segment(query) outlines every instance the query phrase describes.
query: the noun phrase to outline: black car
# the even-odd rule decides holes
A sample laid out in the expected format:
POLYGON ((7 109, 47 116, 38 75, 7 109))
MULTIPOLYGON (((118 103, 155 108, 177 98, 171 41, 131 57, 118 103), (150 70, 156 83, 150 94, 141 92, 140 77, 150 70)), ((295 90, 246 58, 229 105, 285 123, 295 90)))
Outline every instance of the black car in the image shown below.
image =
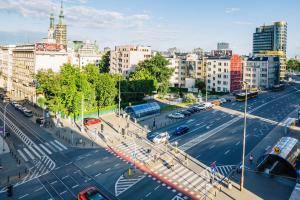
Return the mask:
POLYGON ((186 116, 190 116, 191 114, 192 113, 187 110, 182 110, 178 112, 186 116))
POLYGON ((189 111, 188 112, 192 113, 197 112, 192 108, 191 107, 185 110, 189 111))
POLYGON ((199 108, 200 107, 194 106, 192 107, 191 108, 196 112, 203 110, 199 108))
POLYGON ((182 125, 178 127, 177 127, 174 134, 177 135, 181 135, 188 132, 189 131, 189 127, 186 125, 182 125))
POLYGON ((39 124, 43 124, 44 122, 44 118, 42 117, 40 117, 36 119, 36 123, 39 124))

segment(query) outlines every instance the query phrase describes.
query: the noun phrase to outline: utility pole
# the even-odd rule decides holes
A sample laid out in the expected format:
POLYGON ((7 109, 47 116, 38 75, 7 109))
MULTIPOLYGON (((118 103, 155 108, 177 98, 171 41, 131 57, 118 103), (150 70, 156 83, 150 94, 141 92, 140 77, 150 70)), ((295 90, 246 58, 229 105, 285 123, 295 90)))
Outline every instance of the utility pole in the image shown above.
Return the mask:
POLYGON ((243 142, 242 159, 242 168, 240 182, 240 191, 242 191, 244 186, 244 175, 245 165, 244 167, 245 163, 245 153, 246 137, 246 127, 247 111, 247 100, 248 96, 247 95, 248 90, 247 86, 248 88, 248 83, 244 81, 243 84, 244 82, 245 90, 245 101, 244 116, 244 120, 243 137, 243 142))
MULTIPOLYGON (((208 77, 207 72, 207 66, 205 66, 205 84, 206 90, 205 88, 206 95, 205 100, 207 103, 207 94, 208 96, 207 88, 208 88, 207 84, 208 80, 207 82, 208 77)), ((202 70, 204 67, 204 52, 202 52, 202 70)))
POLYGON ((83 132, 84 128, 84 95, 82 92, 82 97, 81 102, 82 100, 81 105, 81 119, 82 117, 81 126, 81 132, 83 132))
POLYGON ((4 108, 3 117, 3 126, 4 124, 3 129, 3 153, 5 150, 4 143, 4 139, 6 135, 6 129, 5 131, 6 122, 5 124, 6 120, 6 109, 9 104, 10 103, 7 103, 4 108))

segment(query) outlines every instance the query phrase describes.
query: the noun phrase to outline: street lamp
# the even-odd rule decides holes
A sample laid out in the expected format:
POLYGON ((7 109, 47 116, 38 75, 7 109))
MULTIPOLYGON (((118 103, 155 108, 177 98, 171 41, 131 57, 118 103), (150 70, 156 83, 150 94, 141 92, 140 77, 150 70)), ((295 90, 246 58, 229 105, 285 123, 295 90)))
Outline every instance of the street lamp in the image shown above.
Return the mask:
POLYGON ((121 80, 122 72, 120 67, 119 69, 119 82, 118 87, 119 91, 118 92, 118 116, 119 126, 118 130, 119 129, 118 131, 120 132, 120 122, 121 108, 121 104, 120 106, 121 102, 121 90, 120 92, 121 88, 121 80))
POLYGON ((244 175, 245 165, 244 167, 245 161, 245 154, 246 132, 246 127, 247 111, 247 101, 248 83, 245 81, 242 82, 245 88, 245 101, 244 116, 244 120, 243 137, 243 142, 242 159, 242 165, 240 183, 240 191, 242 191, 244 186, 244 175))
POLYGON ((6 124, 5 126, 6 114, 6 109, 9 104, 10 103, 7 103, 4 108, 3 117, 3 126, 4 124, 3 129, 3 153, 5 150, 4 144, 4 140, 6 133, 5 128, 6 124))

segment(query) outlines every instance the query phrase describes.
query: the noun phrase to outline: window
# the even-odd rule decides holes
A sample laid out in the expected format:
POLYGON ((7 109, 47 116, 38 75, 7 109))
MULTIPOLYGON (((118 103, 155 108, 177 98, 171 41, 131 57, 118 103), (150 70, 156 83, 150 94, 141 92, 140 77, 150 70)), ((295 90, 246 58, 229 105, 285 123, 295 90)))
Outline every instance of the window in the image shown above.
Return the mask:
POLYGON ((218 66, 222 66, 222 63, 220 62, 218 62, 218 66))
POLYGON ((221 84, 221 81, 217 81, 217 84, 221 84))
POLYGON ((209 83, 211 83, 211 80, 206 81, 209 83))
POLYGON ((221 76, 222 75, 218 74, 218 78, 221 78, 221 76))
POLYGON ((221 72, 221 68, 218 68, 218 72, 221 72))
POLYGON ((217 87, 217 91, 220 91, 222 89, 219 87, 217 87))
POLYGON ((223 81, 223 85, 227 85, 227 81, 223 81))

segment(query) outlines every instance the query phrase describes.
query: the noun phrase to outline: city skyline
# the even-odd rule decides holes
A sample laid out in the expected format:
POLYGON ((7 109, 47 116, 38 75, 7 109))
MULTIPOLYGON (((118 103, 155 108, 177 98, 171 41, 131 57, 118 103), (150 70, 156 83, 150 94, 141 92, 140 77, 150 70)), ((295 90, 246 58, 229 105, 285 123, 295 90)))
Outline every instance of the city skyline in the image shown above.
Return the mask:
MULTIPOLYGON (((270 24, 275 21, 286 20, 288 23, 287 57, 293 57, 300 54, 300 46, 296 42, 300 39, 297 33, 299 29, 296 24, 297 8, 298 2, 291 0, 287 2, 270 5, 270 1, 260 2, 258 7, 255 0, 250 4, 228 0, 215 4, 202 1, 193 1, 183 3, 179 2, 174 3, 154 1, 151 2, 130 0, 126 1, 115 1, 71 0, 64 0, 64 6, 66 22, 68 26, 68 40, 97 40, 101 48, 108 46, 112 48, 116 45, 131 44, 139 44, 147 46, 151 46, 153 50, 164 50, 175 46, 185 51, 200 47, 206 50, 216 49, 216 44, 220 41, 229 42, 231 47, 236 53, 243 54, 247 54, 251 53, 252 47, 252 35, 256 27, 266 24, 270 24), (266 10, 265 7, 272 8, 266 10)), ((0 22, 1 27, 6 27, 0 31, 0 37, 1 43, 14 43, 37 42, 47 36, 47 32, 49 25, 49 17, 51 12, 54 12, 56 23, 58 19, 60 0, 46 0, 14 1, 4 0, 0 2, 0 17, 4 19, 9 17, 10 23, 5 20, 0 22)))

